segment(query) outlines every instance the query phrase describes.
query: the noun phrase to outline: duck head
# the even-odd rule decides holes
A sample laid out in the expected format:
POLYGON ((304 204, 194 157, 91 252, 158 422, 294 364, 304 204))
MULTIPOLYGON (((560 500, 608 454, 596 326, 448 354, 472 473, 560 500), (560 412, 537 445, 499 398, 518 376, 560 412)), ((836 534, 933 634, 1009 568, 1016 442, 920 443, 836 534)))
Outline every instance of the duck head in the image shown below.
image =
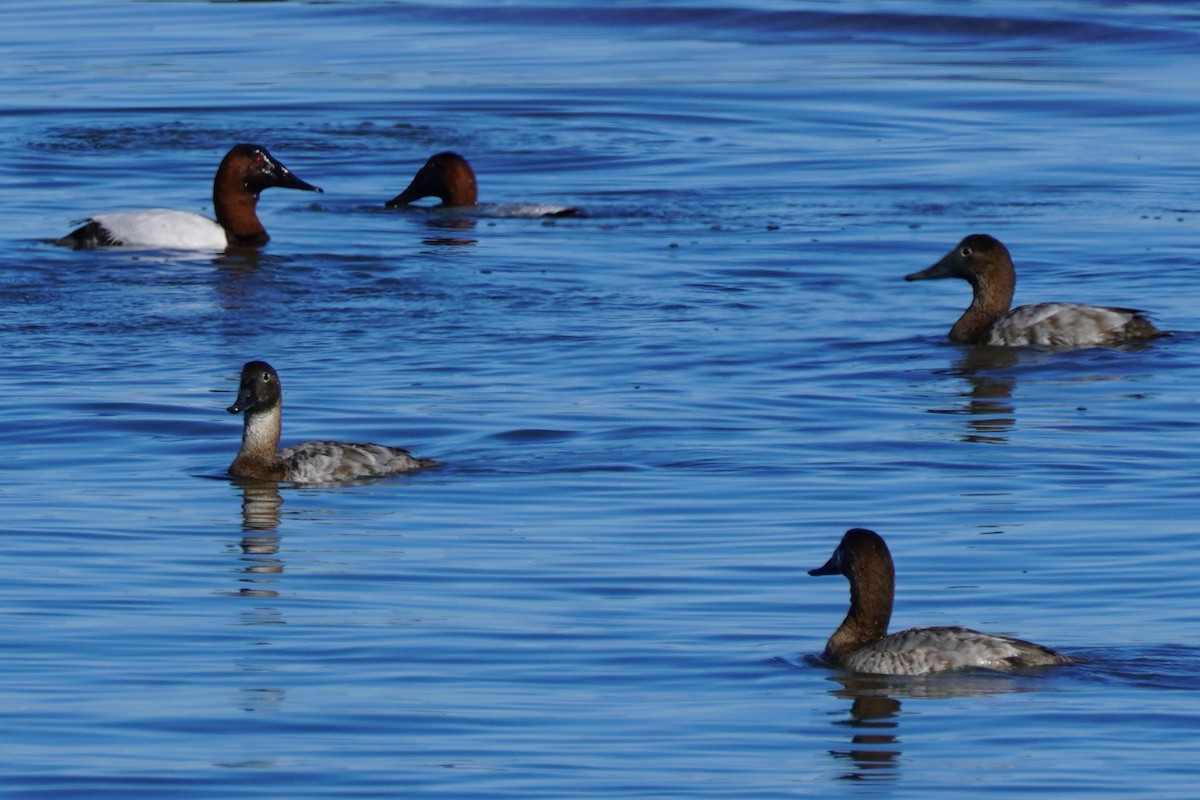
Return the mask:
POLYGON ((1004 282, 1007 276, 1011 276, 1014 269, 1009 251, 998 239, 986 234, 973 234, 966 237, 954 248, 935 264, 923 270, 906 275, 904 280, 911 281, 956 277, 966 280, 974 286, 999 284, 1004 282))
POLYGON ((396 208, 426 197, 438 197, 445 206, 474 206, 477 202, 477 187, 475 175, 466 159, 454 152, 442 152, 432 156, 418 172, 404 191, 384 205, 388 208, 396 208))
POLYGON ((226 409, 231 414, 244 412, 248 414, 277 407, 281 401, 281 389, 278 374, 272 366, 263 361, 252 361, 245 364, 241 373, 239 388, 236 401, 226 409))
POLYGON ((251 144, 239 144, 230 149, 222 161, 218 169, 218 184, 223 174, 240 184, 243 189, 256 197, 266 188, 276 187, 318 192, 323 190, 297 177, 261 145, 251 144))

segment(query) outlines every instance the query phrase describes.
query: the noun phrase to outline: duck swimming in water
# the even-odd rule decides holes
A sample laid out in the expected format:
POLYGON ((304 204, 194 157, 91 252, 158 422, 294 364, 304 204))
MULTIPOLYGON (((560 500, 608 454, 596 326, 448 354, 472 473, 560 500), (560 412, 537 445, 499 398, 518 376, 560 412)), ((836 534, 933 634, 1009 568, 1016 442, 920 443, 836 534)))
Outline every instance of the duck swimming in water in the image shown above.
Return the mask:
POLYGON ((849 613, 828 641, 824 650, 824 659, 832 665, 859 673, 897 675, 921 675, 966 668, 982 668, 1000 671, 1074 663, 1074 659, 1037 644, 1018 639, 987 634, 961 627, 936 627, 914 628, 889 635, 887 631, 894 601, 894 564, 884 540, 873 531, 857 528, 846 532, 830 559, 822 566, 808 572, 815 576, 844 574, 849 580, 851 600, 849 613))
MULTIPOLYGON (((476 177, 472 168, 465 158, 454 152, 447 151, 432 155, 414 177, 407 188, 385 204, 385 208, 398 208, 427 197, 436 197, 441 200, 441 208, 479 208, 476 177)), ((485 208, 495 216, 532 217, 560 217, 583 216, 577 208, 560 206, 507 203, 485 208)))
POLYGON ((261 145, 237 144, 227 153, 218 167, 213 183, 213 205, 216 221, 197 213, 161 208, 97 214, 88 218, 83 226, 52 243, 78 249, 120 247, 146 249, 223 250, 231 246, 263 246, 270 238, 255 211, 259 196, 265 188, 278 187, 318 192, 323 190, 296 177, 261 145))
POLYGON ((1008 250, 1000 241, 987 234, 972 234, 965 238, 939 261, 927 269, 907 275, 905 281, 957 277, 966 280, 974 289, 971 305, 949 331, 949 339, 955 343, 978 345, 1029 346, 1060 350, 1117 345, 1164 335, 1142 312, 1127 308, 1094 306, 1069 303, 1042 303, 1023 306, 1010 310, 1016 282, 1015 270, 1008 250))
POLYGON ((229 468, 229 473, 235 477, 271 481, 284 481, 300 483, 329 483, 408 472, 438 463, 430 459, 415 458, 405 449, 376 444, 329 441, 314 441, 279 450, 282 409, 282 392, 278 374, 272 366, 262 361, 250 361, 242 369, 237 399, 226 411, 244 414, 242 444, 239 452, 229 468))

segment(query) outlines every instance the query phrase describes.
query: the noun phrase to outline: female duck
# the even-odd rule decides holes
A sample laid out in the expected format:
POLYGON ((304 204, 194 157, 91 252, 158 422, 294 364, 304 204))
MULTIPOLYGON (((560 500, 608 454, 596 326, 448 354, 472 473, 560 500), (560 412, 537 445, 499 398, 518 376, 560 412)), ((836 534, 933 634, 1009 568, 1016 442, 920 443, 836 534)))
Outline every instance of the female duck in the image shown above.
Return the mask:
POLYGON ((863 529, 851 529, 846 533, 828 563, 808 573, 814 576, 844 574, 850 581, 851 603, 848 615, 828 641, 823 657, 836 666, 860 673, 902 675, 921 675, 963 668, 983 668, 999 670, 1067 664, 1075 660, 1042 646, 1018 639, 991 635, 960 627, 933 627, 908 629, 891 635, 887 634, 894 598, 894 565, 886 544, 876 533, 863 529))
MULTIPOLYGON (((397 208, 427 197, 436 197, 440 199, 444 208, 478 208, 478 194, 475 173, 465 158, 456 153, 447 151, 433 155, 416 174, 406 189, 385 204, 385 208, 397 208)), ((555 217, 580 216, 579 210, 572 207, 537 205, 512 204, 492 207, 497 216, 555 217)))
POLYGON ((949 339, 957 343, 980 345, 1029 346, 1057 349, 1109 346, 1150 338, 1163 334, 1140 311, 1125 308, 1092 306, 1068 303, 1044 303, 1021 306, 1010 311, 1016 280, 1014 267, 1008 250, 1000 241, 986 234, 973 234, 965 238, 951 251, 933 266, 905 277, 907 281, 956 277, 969 281, 973 291, 972 304, 950 330, 949 339))
POLYGON ((167 209, 157 209, 99 214, 86 219, 86 224, 55 242, 76 249, 87 249, 118 246, 147 249, 219 250, 232 246, 260 246, 266 244, 270 238, 256 214, 256 206, 261 192, 266 188, 279 187, 318 192, 322 190, 296 177, 263 147, 251 144, 237 144, 226 154, 215 175, 213 189, 213 205, 216 221, 196 213, 167 209))
POLYGON ((381 445, 326 441, 310 442, 279 450, 282 396, 278 374, 268 363, 253 360, 243 366, 236 402, 227 409, 229 413, 244 412, 244 425, 241 449, 229 468, 229 473, 236 477, 270 481, 286 481, 302 483, 330 483, 406 472, 436 464, 433 460, 414 458, 407 450, 381 445))

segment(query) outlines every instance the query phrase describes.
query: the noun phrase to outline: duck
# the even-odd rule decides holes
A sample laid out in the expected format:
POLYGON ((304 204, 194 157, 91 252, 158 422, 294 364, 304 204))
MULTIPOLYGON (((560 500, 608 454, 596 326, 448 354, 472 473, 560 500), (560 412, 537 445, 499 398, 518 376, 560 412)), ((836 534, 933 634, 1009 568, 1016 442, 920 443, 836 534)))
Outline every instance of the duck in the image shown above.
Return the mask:
MULTIPOLYGON (((468 161, 458 153, 447 151, 432 155, 415 175, 406 189, 384 204, 387 209, 403 207, 423 198, 435 197, 442 201, 438 208, 444 209, 479 208, 477 183, 475 173, 468 161)), ((583 216, 578 208, 549 205, 512 204, 488 207, 497 216, 558 217, 583 216)))
POLYGON ((335 441, 312 441, 280 450, 282 391, 278 373, 269 363, 256 360, 243 365, 236 401, 226 409, 231 414, 244 414, 242 444, 228 471, 233 477, 265 481, 304 483, 332 483, 404 473, 436 465, 435 460, 413 457, 406 449, 371 443, 355 443, 335 441))
POLYGON ((242 143, 231 148, 221 161, 214 178, 213 195, 214 220, 197 213, 163 208, 95 214, 84 220, 82 226, 53 243, 78 250, 117 247, 145 249, 213 250, 223 251, 230 247, 261 247, 271 239, 255 212, 260 192, 272 186, 321 193, 321 189, 298 178, 261 145, 242 143))
POLYGON ((954 277, 964 279, 973 287, 972 303, 949 331, 949 341, 970 345, 1027 346, 1045 349, 1064 350, 1093 347, 1110 347, 1165 335, 1141 311, 1134 309, 1055 302, 1026 305, 1010 310, 1016 282, 1015 270, 1009 251, 998 239, 986 234, 970 234, 933 266, 905 276, 906 282, 954 277))
POLYGON ((873 531, 854 527, 847 531, 827 563, 808 572, 812 576, 845 575, 850 583, 850 610, 844 620, 827 642, 822 656, 828 664, 857 673, 918 676, 972 668, 1001 671, 1069 664, 1077 660, 1043 646, 1024 640, 984 633, 961 627, 929 627, 913 628, 892 634, 887 633, 894 601, 894 564, 888 548, 882 537, 873 531))

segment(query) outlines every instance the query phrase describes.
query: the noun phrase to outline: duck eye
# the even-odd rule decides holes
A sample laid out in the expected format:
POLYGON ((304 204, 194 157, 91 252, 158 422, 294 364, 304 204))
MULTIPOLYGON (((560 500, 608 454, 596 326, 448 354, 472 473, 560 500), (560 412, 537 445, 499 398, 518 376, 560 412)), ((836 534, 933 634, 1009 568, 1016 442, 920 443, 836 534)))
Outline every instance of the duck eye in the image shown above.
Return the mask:
POLYGON ((968 246, 963 246, 960 250, 961 257, 966 258, 970 258, 973 254, 973 249, 968 246))

